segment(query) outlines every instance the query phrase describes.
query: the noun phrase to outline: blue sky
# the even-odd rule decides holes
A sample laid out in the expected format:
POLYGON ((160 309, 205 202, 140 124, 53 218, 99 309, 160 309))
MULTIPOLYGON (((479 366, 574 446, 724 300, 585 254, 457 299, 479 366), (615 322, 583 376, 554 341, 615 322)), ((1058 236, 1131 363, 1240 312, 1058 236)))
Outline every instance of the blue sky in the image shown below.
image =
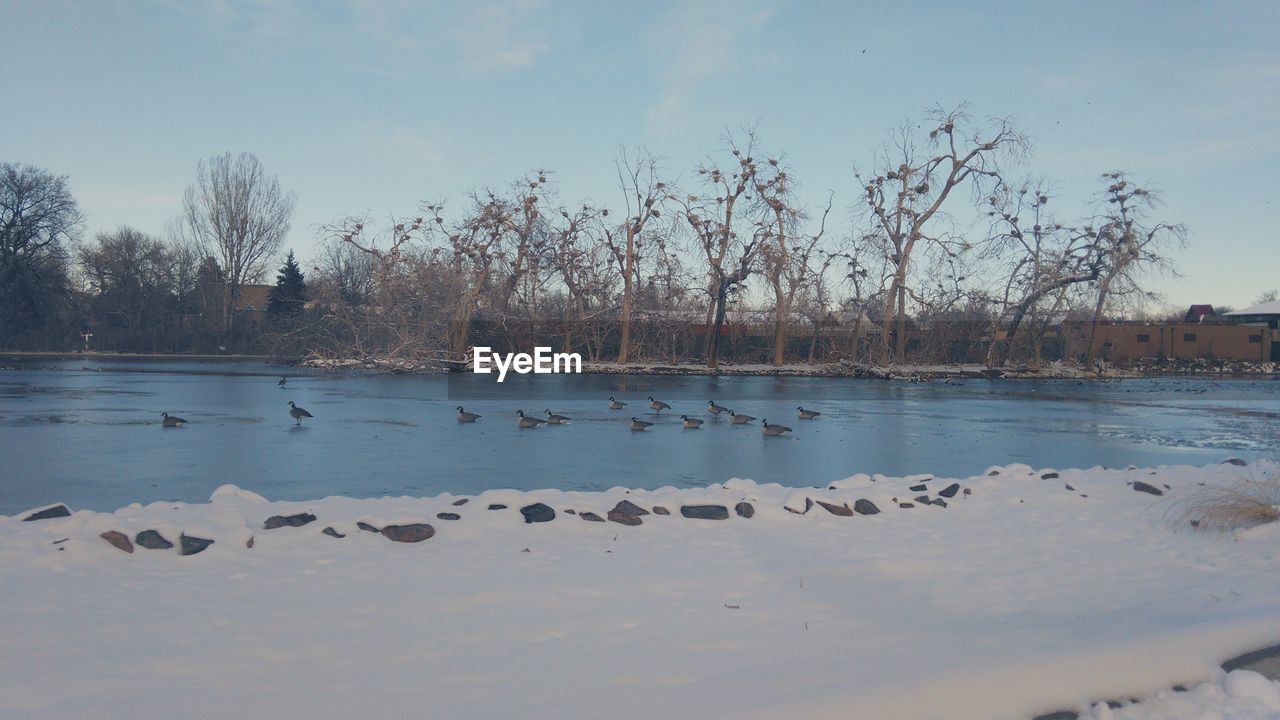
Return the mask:
POLYGON ((1156 282, 1173 306, 1205 301, 1242 307, 1278 284, 1280 136, 1280 3, 863 3, 782 1, 609 3, 542 0, 439 2, 258 0, 254 2, 39 2, 1 1, 0 160, 31 163, 70 177, 92 233, 125 224, 158 234, 176 213, 199 159, 225 151, 252 151, 299 199, 290 245, 305 259, 311 255, 318 226, 348 214, 410 214, 423 198, 445 198, 458 208, 473 187, 504 184, 533 168, 549 167, 565 201, 617 202, 612 160, 620 144, 648 146, 677 177, 719 146, 724 130, 755 121, 766 147, 786 152, 812 207, 835 191, 835 218, 845 228, 855 196, 851 167, 866 166, 889 129, 933 106, 967 102, 974 116, 1011 116, 1035 139, 1035 154, 1018 172, 1048 177, 1063 195, 1056 208, 1067 219, 1085 214, 1100 172, 1121 168, 1164 194, 1160 218, 1189 225, 1191 246, 1176 257, 1183 277, 1156 282))

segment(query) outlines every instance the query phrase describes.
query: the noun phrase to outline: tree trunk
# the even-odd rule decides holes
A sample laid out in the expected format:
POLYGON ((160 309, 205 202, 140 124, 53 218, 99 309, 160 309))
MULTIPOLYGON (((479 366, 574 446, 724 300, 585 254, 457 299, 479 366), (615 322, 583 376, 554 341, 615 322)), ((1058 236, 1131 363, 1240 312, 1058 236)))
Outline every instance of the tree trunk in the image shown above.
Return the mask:
POLYGON ((725 320, 727 295, 722 284, 716 296, 715 309, 715 318, 711 330, 707 356, 707 367, 713 369, 718 368, 718 354, 721 336, 721 329, 725 320))

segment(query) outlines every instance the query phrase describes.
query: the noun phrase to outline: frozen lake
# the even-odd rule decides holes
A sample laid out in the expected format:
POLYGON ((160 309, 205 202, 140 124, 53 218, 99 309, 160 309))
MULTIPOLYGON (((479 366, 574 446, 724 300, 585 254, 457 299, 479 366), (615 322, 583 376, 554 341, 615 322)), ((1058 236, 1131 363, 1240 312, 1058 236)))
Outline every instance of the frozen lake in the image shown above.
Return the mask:
POLYGON ((1280 433, 1280 382, 1270 380, 1160 379, 1100 382, 965 380, 963 384, 886 382, 820 378, 593 376, 510 377, 501 387, 468 375, 430 376, 314 374, 258 363, 42 359, 0 360, 0 515, 61 500, 74 508, 111 510, 133 502, 164 500, 204 502, 218 485, 231 482, 274 499, 306 499, 338 494, 359 497, 469 493, 497 487, 599 490, 618 485, 649 488, 705 485, 735 476, 790 485, 820 485, 856 473, 972 475, 991 465, 1019 462, 1042 468, 1212 463, 1228 457, 1273 457, 1280 433), (706 414, 706 400, 796 429, 792 437, 764 438, 757 423, 737 427, 706 414), (520 431, 513 412, 540 413, 547 408, 574 418, 573 424, 520 431), (629 432, 627 419, 635 414, 654 422, 647 395, 671 403, 674 412, 643 433, 629 432), (456 423, 454 407, 460 403, 483 416, 474 426, 456 423), (289 399, 316 415, 299 428, 288 415, 289 399), (183 428, 163 429, 160 414, 166 411, 191 421, 183 428), (708 420, 701 430, 681 430, 680 413, 708 420), (815 422, 796 419, 797 405, 823 412, 815 422), (630 404, 624 412, 607 409, 610 394, 630 404), (281 373, 290 376, 286 389, 276 386, 281 373))

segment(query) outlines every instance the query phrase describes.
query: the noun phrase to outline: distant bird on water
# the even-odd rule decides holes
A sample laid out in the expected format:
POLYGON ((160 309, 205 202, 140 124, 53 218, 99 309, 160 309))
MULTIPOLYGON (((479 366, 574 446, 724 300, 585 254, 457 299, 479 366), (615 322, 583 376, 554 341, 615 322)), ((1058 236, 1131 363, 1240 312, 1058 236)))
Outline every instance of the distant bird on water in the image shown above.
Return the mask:
POLYGON ((180 427, 187 423, 187 420, 175 416, 171 416, 165 411, 162 415, 163 420, 162 425, 167 428, 174 427, 180 427))
POLYGON ((610 403, 609 404, 610 409, 616 410, 625 408, 626 404, 625 402, 617 401, 612 395, 609 399, 610 403))
POLYGON ((551 424, 569 424, 572 418, 558 414, 554 414, 547 408, 544 413, 547 415, 547 422, 551 424))
POLYGON ((768 424, 767 419, 763 420, 762 431, 765 436, 776 437, 792 431, 791 428, 775 424, 768 424))
POLYGON ((685 415, 681 416, 683 427, 687 429, 697 429, 702 425, 704 421, 700 419, 690 418, 685 415))
POLYGON ((801 419, 815 419, 822 414, 817 411, 806 410, 802 407, 797 407, 798 417, 801 419))
POLYGON ((747 424, 756 419, 752 416, 750 416, 743 414, 738 414, 732 410, 728 410, 733 424, 747 424))
POLYGON ((712 414, 717 416, 722 413, 728 411, 728 408, 721 406, 717 405, 714 401, 708 401, 708 411, 712 414))
POLYGON ((301 425, 302 418, 311 418, 314 416, 306 410, 295 405, 293 401, 289 401, 288 404, 290 407, 290 416, 296 420, 298 425, 301 425))
POLYGON ((643 431, 654 424, 653 423, 639 420, 635 417, 632 417, 629 424, 631 431, 643 431))
POLYGON ((536 428, 547 423, 546 421, 539 418, 529 417, 525 417, 523 410, 517 410, 516 414, 519 418, 518 423, 518 427, 523 428, 536 428))
POLYGON ((663 409, 670 409, 670 405, 664 402, 656 400, 651 396, 648 397, 650 407, 660 414, 663 409))
POLYGON ((287 378, 283 376, 282 376, 278 382, 278 386, 282 388, 286 386, 287 378))
POLYGON ((465 411, 463 406, 457 406, 458 415, 457 416, 458 421, 464 423, 472 423, 481 417, 480 415, 465 411))

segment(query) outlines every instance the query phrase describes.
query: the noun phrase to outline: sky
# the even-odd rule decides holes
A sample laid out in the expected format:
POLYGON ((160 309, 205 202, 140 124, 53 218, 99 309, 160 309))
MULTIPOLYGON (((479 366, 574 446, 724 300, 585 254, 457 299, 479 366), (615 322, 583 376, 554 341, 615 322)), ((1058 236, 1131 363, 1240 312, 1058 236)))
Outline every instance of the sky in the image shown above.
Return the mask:
POLYGON ((1156 219, 1188 225, 1189 246, 1173 256, 1181 275, 1153 281, 1171 307, 1206 302, 1241 308, 1280 284, 1278 257, 1280 129, 1280 3, 1084 2, 1046 3, 803 2, 792 0, 658 2, 299 0, 100 2, 0 0, 0 162, 22 162, 67 176, 86 216, 87 236, 123 225, 162 235, 201 159, 228 151, 254 153, 298 200, 288 244, 305 262, 314 252, 320 227, 349 215, 412 215, 422 200, 444 199, 459 211, 476 188, 500 187, 536 168, 549 168, 564 203, 621 204, 613 161, 621 147, 646 146, 673 178, 690 182, 697 162, 722 150, 724 133, 754 123, 764 147, 786 156, 802 185, 802 203, 815 210, 834 192, 833 222, 840 231, 851 227, 857 194, 852 168, 868 166, 890 130, 934 107, 966 104, 975 118, 1010 117, 1034 140, 1034 154, 1011 174, 1045 177, 1061 195, 1053 204, 1063 218, 1085 217, 1105 171, 1122 170, 1163 197, 1156 219))

